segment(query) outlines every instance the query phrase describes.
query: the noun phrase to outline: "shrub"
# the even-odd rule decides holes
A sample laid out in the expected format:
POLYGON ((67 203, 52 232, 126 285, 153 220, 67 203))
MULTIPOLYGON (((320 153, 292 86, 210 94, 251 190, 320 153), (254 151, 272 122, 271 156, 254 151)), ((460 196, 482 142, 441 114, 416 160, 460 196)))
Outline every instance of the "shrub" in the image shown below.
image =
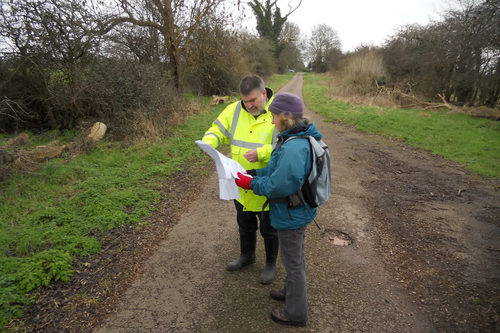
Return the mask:
POLYGON ((346 58, 341 65, 342 81, 342 86, 346 94, 373 94, 377 92, 377 86, 384 85, 387 79, 387 73, 384 66, 382 57, 374 51, 369 51, 365 52, 356 53, 346 58))
POLYGON ((0 79, 0 92, 3 96, 0 102, 0 124, 5 132, 12 132, 28 129, 46 130, 50 128, 59 130, 90 126, 95 121, 105 122, 108 127, 108 137, 112 135, 118 138, 135 133, 136 128, 140 134, 143 129, 130 125, 130 120, 134 121, 143 117, 150 119, 160 115, 166 119, 158 127, 168 128, 170 116, 173 111, 183 111, 182 98, 173 86, 172 80, 164 65, 160 63, 140 63, 119 59, 93 58, 86 61, 71 69, 47 68, 43 71, 31 72, 27 76, 17 69, 19 60, 0 61, 0 73, 12 71, 10 75, 0 79), (34 92, 36 82, 36 91, 43 91, 43 96, 34 92))

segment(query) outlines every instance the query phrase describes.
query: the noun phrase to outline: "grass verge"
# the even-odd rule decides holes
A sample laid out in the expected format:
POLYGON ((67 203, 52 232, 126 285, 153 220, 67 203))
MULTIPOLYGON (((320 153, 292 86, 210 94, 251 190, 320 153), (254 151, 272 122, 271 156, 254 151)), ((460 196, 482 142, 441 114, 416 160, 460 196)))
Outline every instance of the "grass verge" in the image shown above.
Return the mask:
MULTIPOLYGON (((64 158, 52 160, 44 165, 35 175, 16 174, 0 185, 0 329, 4 327, 13 319, 21 316, 25 305, 33 300, 33 290, 39 286, 45 286, 54 281, 68 281, 74 272, 75 258, 84 258, 99 253, 102 239, 114 228, 126 225, 133 225, 139 228, 161 197, 159 189, 165 178, 189 166, 198 170, 200 178, 211 159, 201 153, 194 141, 200 138, 225 105, 218 105, 206 113, 193 116, 183 125, 173 128, 169 138, 157 144, 142 141, 128 147, 121 147, 119 143, 101 142, 91 154, 77 156, 70 160, 64 158)), ((33 140, 49 141, 53 138, 51 133, 49 138, 38 138, 33 140)), ((209 98, 204 104, 209 108, 209 98)))
POLYGON ((272 89, 273 89, 274 93, 276 93, 286 84, 291 80, 294 74, 295 73, 288 73, 286 74, 276 74, 271 77, 266 84, 266 86, 272 89))
POLYGON ((445 110, 424 111, 413 109, 399 109, 360 105, 329 99, 329 82, 332 78, 315 74, 304 75, 304 82, 303 93, 305 101, 309 108, 324 116, 328 120, 354 126, 360 131, 398 138, 413 146, 425 149, 464 165, 469 169, 481 175, 500 178, 500 122, 459 114, 450 114, 445 110))

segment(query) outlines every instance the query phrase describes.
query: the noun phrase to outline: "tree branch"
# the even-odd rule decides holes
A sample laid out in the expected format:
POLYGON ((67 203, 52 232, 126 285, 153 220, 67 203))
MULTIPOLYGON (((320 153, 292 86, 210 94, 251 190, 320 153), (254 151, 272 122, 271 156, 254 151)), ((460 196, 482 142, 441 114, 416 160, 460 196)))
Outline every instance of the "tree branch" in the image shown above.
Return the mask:
POLYGON ((288 18, 289 15, 293 13, 293 12, 299 8, 302 2, 302 0, 300 0, 299 4, 292 10, 291 8, 293 7, 291 6, 289 2, 288 6, 290 9, 289 13, 286 16, 285 14, 285 18, 288 18))
POLYGON ((130 23, 138 26, 147 27, 152 27, 158 29, 159 31, 163 31, 163 27, 157 23, 152 21, 145 21, 136 19, 132 17, 121 17, 117 18, 111 19, 106 23, 106 27, 100 30, 99 29, 99 33, 104 34, 108 33, 110 31, 115 27, 120 24, 125 23, 130 23))

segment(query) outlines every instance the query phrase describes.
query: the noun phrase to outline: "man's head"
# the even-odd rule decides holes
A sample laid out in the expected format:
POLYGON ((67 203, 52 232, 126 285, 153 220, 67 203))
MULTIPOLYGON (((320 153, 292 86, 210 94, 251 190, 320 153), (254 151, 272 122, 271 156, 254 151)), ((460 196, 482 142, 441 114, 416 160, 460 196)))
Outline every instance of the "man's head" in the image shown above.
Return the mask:
POLYGON ((248 75, 241 80, 240 85, 240 93, 242 97, 242 100, 246 108, 252 115, 256 116, 260 114, 264 110, 267 103, 267 92, 265 88, 265 84, 261 77, 254 75, 248 75))

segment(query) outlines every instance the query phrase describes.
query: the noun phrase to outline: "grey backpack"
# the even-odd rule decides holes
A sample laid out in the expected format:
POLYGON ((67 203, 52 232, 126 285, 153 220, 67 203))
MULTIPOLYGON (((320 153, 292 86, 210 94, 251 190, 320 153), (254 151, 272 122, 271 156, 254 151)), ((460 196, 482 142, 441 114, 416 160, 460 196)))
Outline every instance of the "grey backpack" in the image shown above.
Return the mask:
POLYGON ((328 146, 321 140, 317 140, 311 136, 295 136, 286 140, 285 143, 291 140, 301 138, 308 139, 311 147, 312 163, 310 173, 301 188, 302 195, 305 202, 310 206, 314 208, 319 206, 325 203, 329 200, 331 192, 330 156, 328 146))

